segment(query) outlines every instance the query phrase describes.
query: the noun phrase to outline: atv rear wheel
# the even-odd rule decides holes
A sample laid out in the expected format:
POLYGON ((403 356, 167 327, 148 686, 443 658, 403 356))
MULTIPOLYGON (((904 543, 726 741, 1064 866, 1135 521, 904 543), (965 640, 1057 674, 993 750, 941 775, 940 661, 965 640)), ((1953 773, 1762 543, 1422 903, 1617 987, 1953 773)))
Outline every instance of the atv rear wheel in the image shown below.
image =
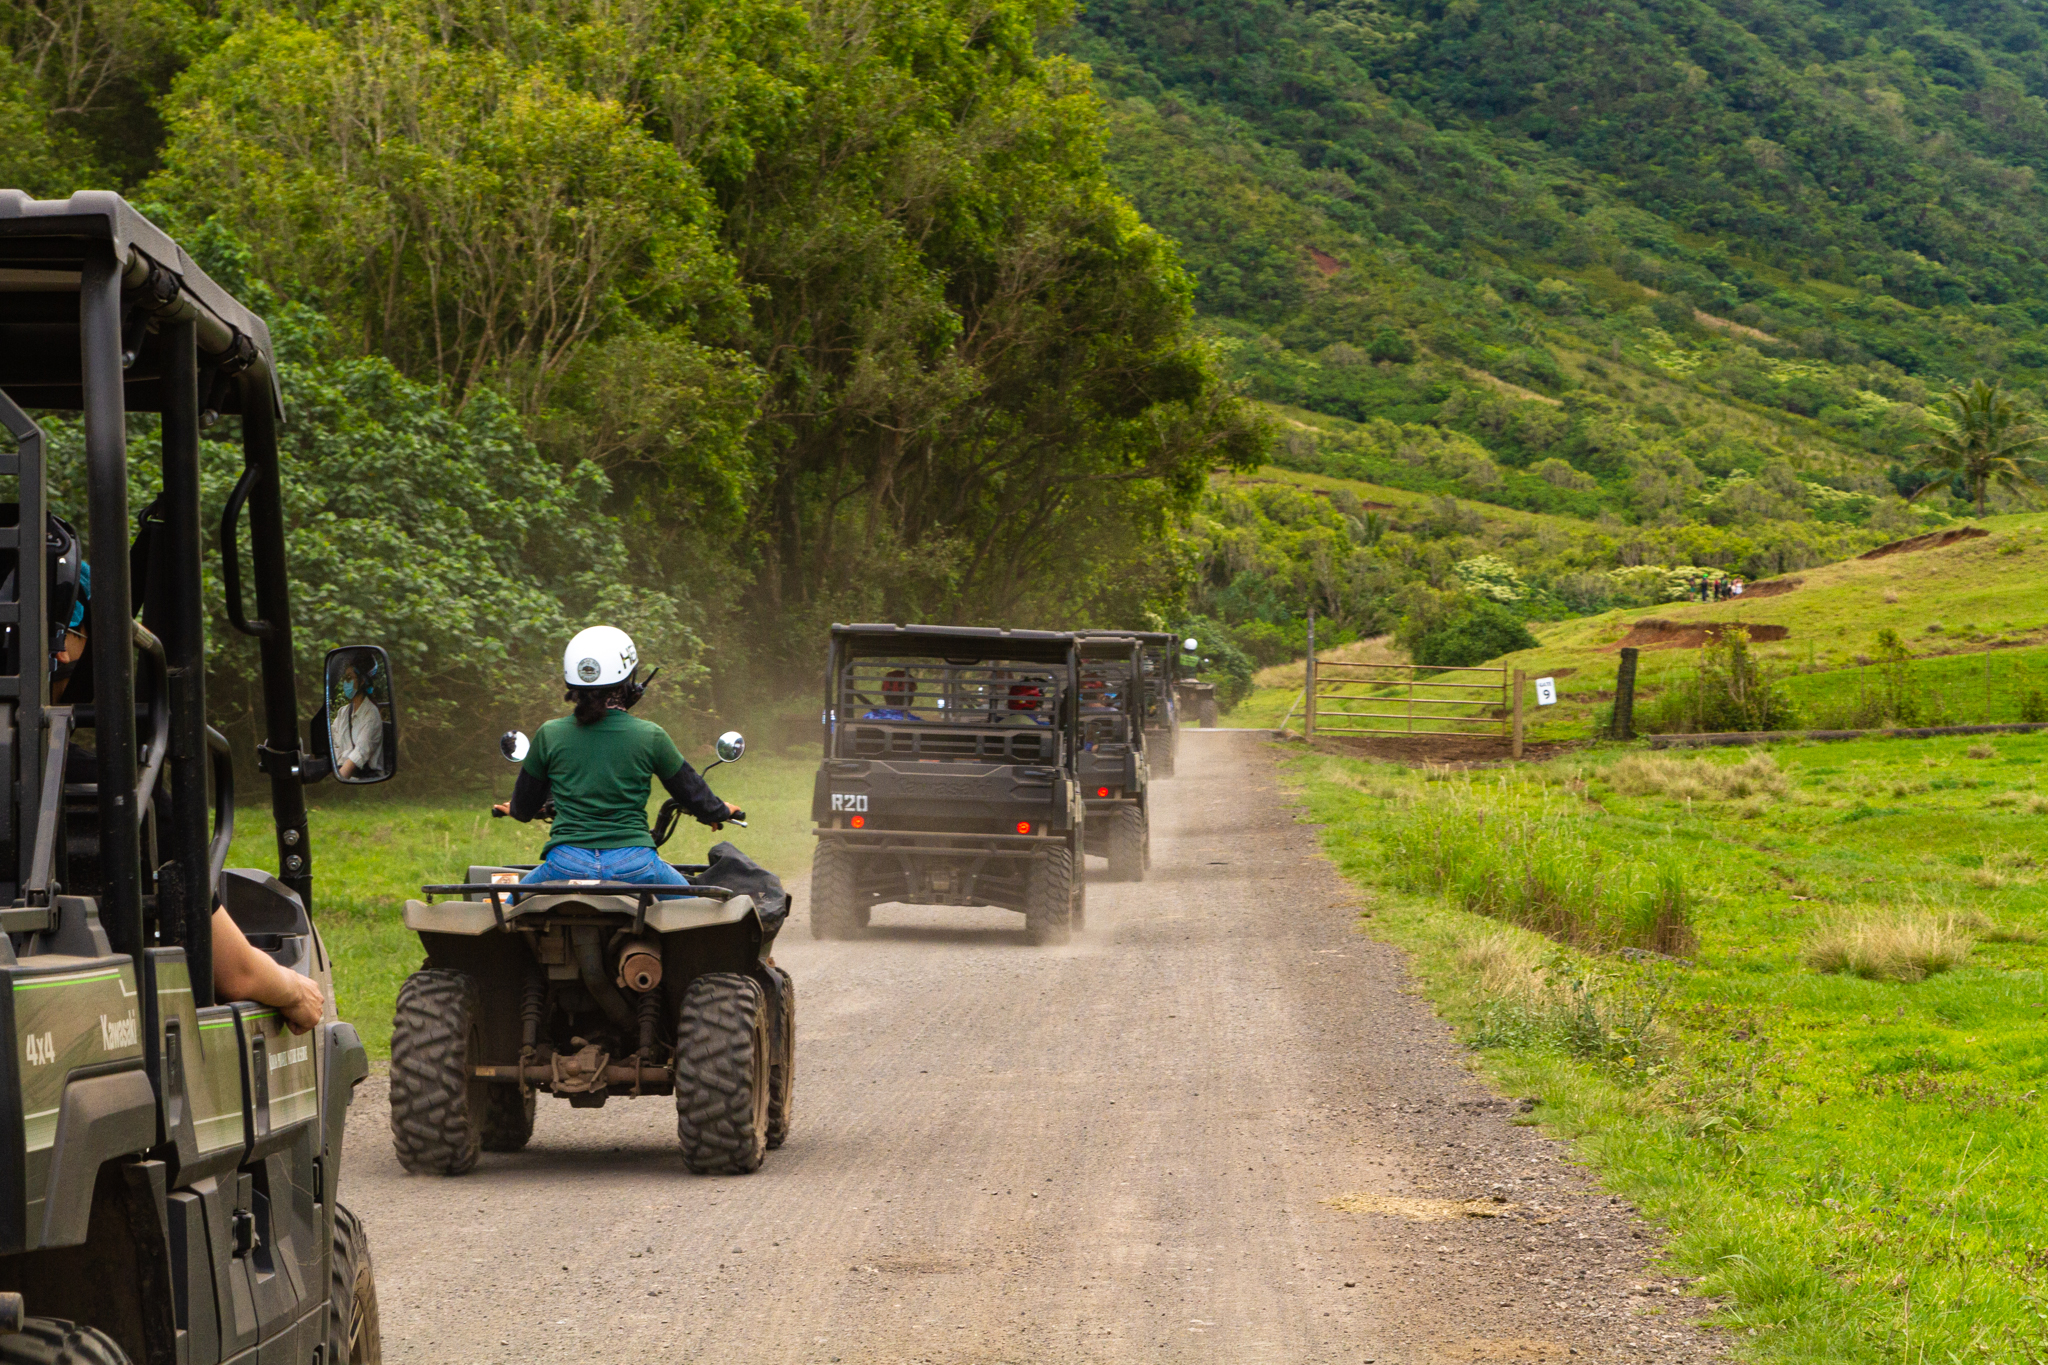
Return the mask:
POLYGON ((367 1237, 353 1212, 337 1202, 335 1210, 330 1281, 329 1350, 326 1359, 334 1365, 381 1365, 381 1347, 379 1319, 372 1261, 367 1237))
POLYGON ((20 1333, 0 1335, 0 1365, 131 1365, 130 1357, 109 1337, 98 1329, 62 1319, 25 1318, 20 1333))
POLYGON ((1030 943, 1039 946, 1065 944, 1070 937, 1074 899, 1074 860, 1070 849, 1059 847, 1050 849, 1034 858, 1026 874, 1026 927, 1030 943))
POLYGON ((1124 804, 1114 808, 1108 834, 1109 879, 1117 881, 1139 881, 1143 879, 1145 867, 1146 817, 1144 810, 1136 804, 1124 804))
POLYGON ((793 1117, 793 1087, 795 1062, 796 998, 792 979, 787 972, 771 966, 768 970, 777 978, 781 1006, 776 1016, 770 1079, 766 1145, 771 1150, 782 1146, 788 1135, 793 1117))
POLYGON ((491 1085, 471 1077, 472 1060, 480 1050, 479 1003, 474 983, 464 972, 424 969, 407 978, 399 993, 392 1034, 390 1073, 390 1110, 394 1146, 401 1165, 411 1174, 463 1175, 478 1159, 491 1085))
POLYGON ((511 1085, 494 1084, 487 1087, 481 1119, 480 1144, 483 1150, 495 1152, 515 1152, 523 1149, 531 1139, 536 1111, 536 1091, 511 1085))
POLYGON ((772 1031, 764 991, 752 978, 732 973, 709 973, 690 981, 681 1007, 674 1067, 678 1133, 686 1167, 699 1174, 738 1174, 752 1172, 761 1165, 767 1146, 771 1085, 772 1031))
POLYGON ((856 905, 856 886, 853 859, 846 851, 831 843, 822 843, 816 848, 811 872, 810 919, 812 935, 817 939, 847 940, 857 937, 868 924, 868 908, 856 905))

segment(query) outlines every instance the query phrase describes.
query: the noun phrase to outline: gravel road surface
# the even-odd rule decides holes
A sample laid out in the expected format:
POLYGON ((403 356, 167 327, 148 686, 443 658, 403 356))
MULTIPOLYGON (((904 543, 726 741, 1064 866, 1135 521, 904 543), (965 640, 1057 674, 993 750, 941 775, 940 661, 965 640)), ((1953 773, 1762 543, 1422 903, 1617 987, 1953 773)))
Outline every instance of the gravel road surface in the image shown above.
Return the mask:
POLYGON ((1691 1300, 1648 1264, 1656 1236, 1470 1075, 1448 1030, 1406 989, 1400 956, 1356 932, 1357 894, 1335 874, 1277 786, 1271 747, 1256 733, 1215 731, 1183 737, 1179 775, 1156 789, 1152 873, 1136 885, 1090 883, 1088 928, 1067 949, 1032 950, 1006 912, 889 907, 862 942, 815 943, 798 910, 776 953, 799 987, 798 1117, 791 1141, 752 1177, 695 1178, 680 1169, 666 1097, 577 1111, 543 1096, 533 1145, 456 1179, 406 1177, 392 1158, 382 1077, 366 1081, 350 1120, 343 1195, 363 1216, 375 1249, 387 1362, 1122 1362, 1308 1362, 1701 1361, 1720 1357, 1691 1300))

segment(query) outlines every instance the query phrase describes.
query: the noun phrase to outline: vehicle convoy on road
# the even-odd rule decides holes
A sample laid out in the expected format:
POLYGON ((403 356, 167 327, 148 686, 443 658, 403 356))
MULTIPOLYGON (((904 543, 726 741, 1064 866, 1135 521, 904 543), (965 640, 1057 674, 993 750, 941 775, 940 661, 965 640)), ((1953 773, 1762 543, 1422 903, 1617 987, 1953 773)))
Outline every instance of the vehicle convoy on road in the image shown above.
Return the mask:
POLYGON ((1149 864, 1150 816, 1148 745, 1145 729, 1145 685, 1142 647, 1136 638, 1091 633, 1081 638, 1081 747, 1075 762, 1086 813, 1084 851, 1108 859, 1110 880, 1141 881, 1149 864))
MULTIPOLYGON (((481 1151, 518 1151, 531 1137, 538 1093, 554 1094, 577 1108, 602 1107, 610 1098, 673 1095, 684 1165, 695 1173, 748 1173, 786 1139, 791 1121, 796 1003, 793 981, 770 957, 790 903, 778 880, 728 842, 714 845, 705 864, 670 864, 681 885, 597 878, 526 880, 540 865, 471 866, 460 883, 424 887, 437 901, 408 900, 404 917, 428 955, 400 990, 393 1030, 391 1086, 392 1132, 400 1164, 415 1174, 461 1175, 473 1168, 481 1151)), ((652 830, 653 851, 668 842, 683 809, 672 796, 652 830)), ((730 731, 718 740, 718 765, 742 757, 744 738, 730 731)), ((523 762, 532 742, 516 730, 503 739, 505 757, 523 762)))
POLYGON ((277 435, 280 407, 268 329, 123 199, 97 191, 48 202, 0 189, 0 498, 0 856, 0 1361, 8 1365, 377 1361, 380 1351, 370 1253, 359 1222, 339 1202, 344 1115, 368 1062, 355 1030, 335 1017, 328 956, 312 919, 312 848, 302 785, 329 775, 370 784, 396 773, 396 723, 383 651, 359 645, 329 655, 330 684, 353 678, 342 725, 354 757, 345 776, 330 760, 336 733, 316 714, 308 747, 300 745, 277 435), (221 523, 221 568, 230 625, 257 639, 264 729, 256 754, 268 778, 280 874, 225 867, 236 814, 230 741, 207 723, 199 432, 216 417, 236 418, 244 463, 221 523), (49 440, 30 410, 82 412, 86 506, 56 510, 49 502, 49 440), (161 495, 130 516, 129 413, 159 414, 161 495), (283 982, 277 1006, 218 999, 217 986, 283 982), (256 611, 244 604, 238 527, 247 512, 256 611), (83 516, 83 547, 63 513, 83 516))
POLYGON ((1100 636, 1117 636, 1137 639, 1142 647, 1144 687, 1144 738, 1152 778, 1173 777, 1177 757, 1181 710, 1176 681, 1181 671, 1180 662, 1183 640, 1172 632, 1085 630, 1075 633, 1083 639, 1100 636))
POLYGON ((813 935, 849 939, 868 927, 872 906, 886 902, 998 907, 1023 913, 1031 942, 1064 943, 1086 910, 1082 866, 1085 814, 1075 773, 1081 748, 1079 640, 1065 632, 861 623, 831 627, 824 716, 824 755, 814 785, 813 818, 818 841, 811 876, 813 935))

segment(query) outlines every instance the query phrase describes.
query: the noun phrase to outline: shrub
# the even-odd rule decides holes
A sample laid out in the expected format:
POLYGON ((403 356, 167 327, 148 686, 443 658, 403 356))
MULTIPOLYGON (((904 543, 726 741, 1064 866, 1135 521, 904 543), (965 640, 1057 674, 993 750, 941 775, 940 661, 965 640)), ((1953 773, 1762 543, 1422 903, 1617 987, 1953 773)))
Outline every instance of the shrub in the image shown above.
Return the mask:
POLYGON ((2020 701, 2020 722, 2035 724, 2048 723, 2048 694, 2037 688, 2030 690, 2020 701))
POLYGON ((1779 677, 1751 652, 1747 630, 1733 626, 1702 647, 1697 672, 1668 688, 1639 714, 1638 729, 1651 733, 1754 732, 1790 728, 1797 720, 1779 677))
POLYGON ((1821 973, 1847 973, 1868 979, 1885 979, 1913 982, 1955 967, 1967 957, 1975 942, 1964 921, 1953 915, 1939 915, 1921 911, 1882 910, 1841 915, 1822 923, 1809 938, 1803 956, 1807 966, 1821 973))
POLYGON ((1490 600, 1476 600, 1415 642, 1412 655, 1417 664, 1439 667, 1462 667, 1476 665, 1507 654, 1536 647, 1538 643, 1521 619, 1506 607, 1490 600))
POLYGON ((1629 795, 1662 795, 1677 799, 1740 799, 1760 795, 1782 795, 1790 785, 1788 777, 1770 754, 1754 754, 1735 764, 1718 763, 1705 758, 1689 759, 1667 754, 1652 753, 1628 755, 1610 768, 1607 777, 1617 790, 1629 795))

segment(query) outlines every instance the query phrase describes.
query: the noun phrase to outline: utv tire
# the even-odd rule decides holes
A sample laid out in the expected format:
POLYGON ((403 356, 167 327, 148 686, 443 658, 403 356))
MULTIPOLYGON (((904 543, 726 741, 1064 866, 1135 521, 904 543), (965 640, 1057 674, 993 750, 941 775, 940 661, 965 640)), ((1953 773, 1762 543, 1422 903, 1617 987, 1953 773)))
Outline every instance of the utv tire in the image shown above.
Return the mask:
POLYGON ((130 1359, 112 1339, 98 1329, 61 1319, 32 1317, 23 1320, 22 1330, 18 1334, 0 1335, 0 1365, 131 1365, 130 1359))
POLYGON ((769 1125, 773 1035, 765 993, 753 979, 733 973, 712 973, 695 978, 687 987, 680 1012, 675 1060, 675 1097, 679 1138, 686 1168, 698 1174, 744 1174, 758 1169, 765 1155, 769 1125))
POLYGON ((1033 860, 1026 873, 1026 926, 1028 939, 1035 947, 1065 944, 1070 937, 1074 899, 1074 862, 1071 850, 1062 847, 1051 849, 1033 860))
POLYGON ((461 1175, 475 1166, 480 1150, 490 1083, 475 1081, 470 1074, 471 1059, 480 1049, 478 1024, 479 1004, 474 984, 466 974, 444 970, 421 970, 407 979, 399 992, 392 1034, 390 1073, 390 1108, 394 1146, 401 1165, 411 1174, 461 1175))
POLYGON ((770 1078, 766 1146, 771 1150, 781 1147, 787 1139, 793 1117, 793 1085, 795 1065, 796 999, 793 981, 787 972, 771 966, 767 969, 776 977, 780 996, 780 1007, 775 1022, 770 1078))
POLYGON ((1146 815, 1142 807, 1126 803, 1115 808, 1110 822, 1107 853, 1110 879, 1116 881, 1142 881, 1145 873, 1146 815))
POLYGON ((325 1359, 333 1365, 381 1365, 381 1346, 378 1308, 369 1243, 358 1219, 345 1205, 335 1204, 330 1285, 329 1350, 325 1359))
POLYGON ((868 922, 867 908, 857 906, 853 859, 846 851, 830 843, 821 843, 816 850, 811 872, 810 919, 814 939, 844 940, 857 938, 868 922))
POLYGON ((536 1111, 536 1091, 512 1085, 492 1084, 486 1088, 480 1128, 480 1144, 483 1150, 494 1152, 514 1152, 522 1150, 531 1139, 536 1111))
POLYGON ((1160 732, 1162 737, 1152 761, 1152 776, 1159 778, 1171 778, 1174 773, 1177 733, 1172 730, 1160 732))
POLYGON ((1077 933, 1085 930, 1086 916, 1087 879, 1085 875, 1073 877, 1074 893, 1070 921, 1071 930, 1077 933))

